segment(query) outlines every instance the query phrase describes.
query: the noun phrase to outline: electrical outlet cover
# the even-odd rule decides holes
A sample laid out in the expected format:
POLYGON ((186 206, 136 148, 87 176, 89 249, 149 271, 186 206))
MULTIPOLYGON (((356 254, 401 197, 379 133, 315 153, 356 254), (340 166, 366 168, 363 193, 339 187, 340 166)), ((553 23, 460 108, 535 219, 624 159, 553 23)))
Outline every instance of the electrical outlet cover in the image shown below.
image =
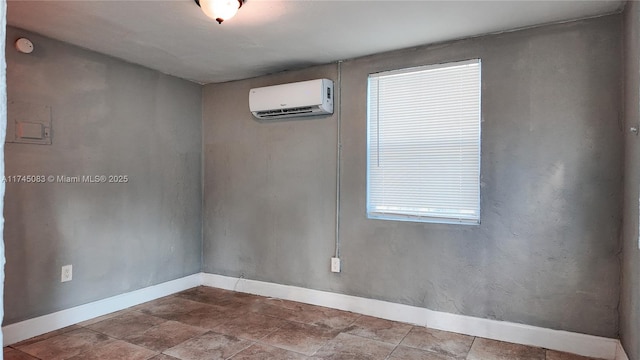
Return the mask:
POLYGON ((331 260, 331 271, 335 273, 339 273, 341 270, 340 258, 332 257, 331 260))
POLYGON ((66 266, 62 266, 61 275, 61 282, 67 282, 72 280, 72 265, 64 265, 66 266))

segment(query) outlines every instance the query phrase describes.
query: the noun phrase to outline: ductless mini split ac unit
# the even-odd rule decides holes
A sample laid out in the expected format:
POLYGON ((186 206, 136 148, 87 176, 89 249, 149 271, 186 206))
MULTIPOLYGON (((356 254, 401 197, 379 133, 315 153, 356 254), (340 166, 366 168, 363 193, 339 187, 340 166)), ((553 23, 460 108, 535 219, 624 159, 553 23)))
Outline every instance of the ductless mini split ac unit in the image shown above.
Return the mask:
POLYGON ((333 82, 328 79, 317 79, 312 80, 278 85, 251 89, 249 93, 249 106, 250 110, 255 117, 261 119, 276 119, 309 116, 333 114, 333 82))

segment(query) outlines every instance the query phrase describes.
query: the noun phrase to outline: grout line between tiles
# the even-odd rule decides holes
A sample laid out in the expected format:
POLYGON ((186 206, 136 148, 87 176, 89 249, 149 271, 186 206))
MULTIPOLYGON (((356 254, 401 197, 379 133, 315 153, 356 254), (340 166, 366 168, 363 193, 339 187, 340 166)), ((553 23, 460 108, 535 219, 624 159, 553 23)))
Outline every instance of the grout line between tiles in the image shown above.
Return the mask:
POLYGON ((251 343, 249 345, 242 349, 236 352, 230 356, 224 359, 227 360, 231 359, 235 356, 241 352, 246 350, 252 346, 257 342, 255 341, 251 341, 250 339, 251 343))
POLYGON ((405 339, 411 332, 415 327, 413 324, 409 330, 396 345, 392 351, 387 357, 387 359, 389 359, 393 353, 402 343, 405 339))
POLYGON ((473 339, 472 343, 466 356, 465 355, 465 359, 468 359, 472 349, 473 349, 473 345, 474 345, 478 337, 476 335, 473 339))

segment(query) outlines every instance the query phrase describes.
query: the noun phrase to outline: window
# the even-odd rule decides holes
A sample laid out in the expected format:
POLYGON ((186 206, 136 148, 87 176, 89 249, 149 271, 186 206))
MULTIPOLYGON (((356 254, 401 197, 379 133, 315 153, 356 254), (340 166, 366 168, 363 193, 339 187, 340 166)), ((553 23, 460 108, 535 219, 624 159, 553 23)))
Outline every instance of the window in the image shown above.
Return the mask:
POLYGON ((368 218, 425 222, 476 224, 480 223, 480 172, 481 60, 466 61, 384 72, 368 75, 368 120, 367 213, 368 218))

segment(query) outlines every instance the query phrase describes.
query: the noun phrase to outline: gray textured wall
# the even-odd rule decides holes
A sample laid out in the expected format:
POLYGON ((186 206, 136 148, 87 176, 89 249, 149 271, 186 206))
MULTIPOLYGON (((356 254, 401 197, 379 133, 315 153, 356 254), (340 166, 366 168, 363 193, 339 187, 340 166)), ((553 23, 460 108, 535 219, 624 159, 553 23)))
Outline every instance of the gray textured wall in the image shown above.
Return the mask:
POLYGON ((244 273, 250 278, 311 287, 331 280, 327 275, 329 257, 333 250, 335 211, 335 119, 324 117, 295 121, 256 122, 248 110, 248 94, 250 88, 284 82, 323 77, 336 78, 335 66, 327 65, 282 75, 206 86, 203 97, 204 182, 204 269, 208 272, 232 275, 244 273))
POLYGON ((622 277, 620 307, 620 336, 627 354, 631 360, 640 360, 640 252, 638 248, 639 235, 638 231, 639 225, 638 203, 640 184, 640 145, 638 136, 628 131, 629 127, 638 127, 640 119, 639 99, 640 73, 640 5, 635 1, 628 1, 626 7, 624 17, 625 77, 625 103, 624 107, 625 119, 625 160, 624 203, 623 216, 624 220, 622 250, 622 277))
POLYGON ((337 275, 329 272, 329 260, 334 250, 336 117, 265 123, 257 122, 248 111, 247 94, 252 87, 323 77, 336 78, 336 66, 330 65, 205 87, 203 98, 204 166, 204 271, 212 273, 262 280, 397 302, 442 311, 612 337, 618 334, 619 265, 618 255, 622 197, 623 137, 618 118, 621 107, 621 16, 607 17, 376 55, 343 63, 343 163, 341 219, 343 273, 337 275), (439 225, 365 219, 366 127, 366 74, 378 71, 479 57, 483 61, 482 190, 482 224, 478 226, 439 225))
POLYGON ((6 219, 5 240, 6 244, 5 325, 11 323, 199 272, 201 263, 201 86, 137 66, 13 28, 7 28, 8 99, 52 106, 53 130, 53 145, 6 144, 6 175, 31 174, 76 175, 125 174, 131 179, 128 184, 7 184, 5 214, 6 219), (12 46, 16 38, 25 34, 34 42, 36 50, 30 55, 17 53, 12 46), (73 282, 60 283, 61 265, 73 264, 73 282))

